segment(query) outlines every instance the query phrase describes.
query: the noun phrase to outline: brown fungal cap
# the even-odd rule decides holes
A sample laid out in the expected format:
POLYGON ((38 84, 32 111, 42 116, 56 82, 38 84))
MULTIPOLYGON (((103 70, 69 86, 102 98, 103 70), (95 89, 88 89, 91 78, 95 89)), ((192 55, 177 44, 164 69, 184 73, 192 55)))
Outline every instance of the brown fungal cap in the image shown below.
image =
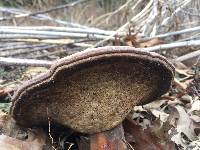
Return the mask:
POLYGON ((85 133, 94 133, 110 129, 121 123, 126 116, 131 110, 133 106, 150 102, 159 96, 167 92, 171 84, 174 73, 174 68, 165 58, 157 54, 138 51, 131 47, 103 47, 80 52, 60 60, 53 65, 48 73, 25 83, 14 95, 11 110, 11 114, 18 124, 29 127, 36 125, 48 125, 48 116, 52 122, 65 125, 77 131, 85 133))

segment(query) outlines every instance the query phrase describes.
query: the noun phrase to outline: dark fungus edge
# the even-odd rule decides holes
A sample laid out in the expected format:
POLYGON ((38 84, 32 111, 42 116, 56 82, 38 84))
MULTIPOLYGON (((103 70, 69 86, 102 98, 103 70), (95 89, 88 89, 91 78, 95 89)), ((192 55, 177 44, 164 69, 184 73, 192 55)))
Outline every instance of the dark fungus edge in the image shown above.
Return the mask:
MULTIPOLYGON (((84 60, 92 58, 98 56, 110 55, 115 54, 130 54, 139 55, 137 56, 142 58, 140 59, 145 59, 150 61, 160 63, 158 64, 162 65, 171 72, 171 79, 173 78, 175 71, 175 70, 172 64, 164 57, 156 53, 152 52, 147 52, 135 49, 135 48, 127 46, 108 46, 104 47, 94 48, 79 52, 66 57, 61 59, 57 61, 51 66, 49 71, 46 73, 38 76, 32 79, 27 81, 22 85, 18 89, 13 96, 12 100, 12 104, 10 109, 10 113, 13 118, 16 118, 15 114, 16 108, 15 110, 16 104, 19 100, 24 100, 19 98, 25 93, 29 91, 32 87, 39 86, 46 83, 51 82, 54 78, 56 74, 56 73, 62 66, 66 66, 74 63, 79 61, 79 64, 85 63, 84 60)), ((162 89, 161 91, 160 89, 160 94, 164 94, 168 89, 162 89)))

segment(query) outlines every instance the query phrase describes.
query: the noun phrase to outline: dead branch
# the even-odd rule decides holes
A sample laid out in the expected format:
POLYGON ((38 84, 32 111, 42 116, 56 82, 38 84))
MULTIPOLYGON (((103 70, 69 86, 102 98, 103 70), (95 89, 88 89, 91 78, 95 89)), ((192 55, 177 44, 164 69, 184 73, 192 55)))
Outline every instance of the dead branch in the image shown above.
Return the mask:
POLYGON ((29 38, 23 39, 16 39, 18 38, 14 39, 15 38, 11 39, 1 39, 1 42, 6 42, 6 45, 2 46, 0 46, 1 49, 2 47, 2 49, 9 46, 10 44, 8 43, 13 42, 15 43, 15 45, 11 45, 11 47, 14 47, 21 44, 20 43, 23 42, 23 44, 20 45, 22 45, 28 45, 24 43, 27 43, 32 44, 38 45, 36 43, 52 44, 73 44, 78 43, 84 41, 89 41, 87 40, 81 40, 65 39, 55 39, 57 38, 49 39, 32 39, 34 38, 30 39, 29 38))
MULTIPOLYGON (((28 17, 39 20, 47 21, 47 20, 58 24, 61 25, 63 25, 71 27, 84 28, 88 28, 87 26, 81 25, 77 23, 68 22, 63 20, 53 18, 49 16, 47 16, 43 14, 38 14, 40 15, 30 16, 26 16, 28 17)), ((29 14, 32 12, 23 10, 19 9, 13 8, 4 7, 0 7, 0 11, 9 13, 17 15, 23 15, 24 13, 29 14)))
POLYGON ((45 50, 49 49, 56 48, 63 46, 64 45, 47 45, 45 46, 39 47, 35 47, 33 46, 27 49, 28 48, 24 49, 26 48, 22 49, 19 49, 10 53, 9 51, 2 53, 0 53, 0 56, 3 57, 8 57, 15 56, 28 53, 39 51, 45 50))
MULTIPOLYGON (((17 31, 21 30, 25 32, 26 34, 26 30, 28 31, 32 30, 30 31, 40 31, 51 32, 49 31, 53 32, 64 33, 62 32, 67 33, 65 32, 74 33, 80 33, 93 34, 106 35, 108 36, 114 33, 115 31, 104 30, 96 28, 91 28, 89 27, 85 29, 81 28, 64 27, 47 26, 30 26, 32 27, 28 26, 0 26, 0 31, 5 30, 10 31, 8 30, 12 31, 11 30, 17 31)), ((124 36, 127 34, 124 32, 120 32, 119 31, 118 36, 124 36)))
POLYGON ((162 21, 161 26, 166 26, 171 22, 173 21, 174 16, 176 16, 178 12, 179 12, 191 2, 193 0, 186 0, 188 1, 183 1, 181 5, 179 6, 181 7, 179 7, 172 13, 170 17, 167 17, 162 21))
POLYGON ((195 46, 199 46, 200 44, 200 40, 189 40, 191 41, 177 42, 167 44, 163 44, 151 47, 140 49, 142 48, 137 48, 140 50, 151 52, 152 51, 156 51, 169 49, 174 48, 184 47, 195 46))
POLYGON ((195 27, 186 29, 173 32, 169 32, 164 34, 157 35, 153 37, 149 37, 143 38, 140 40, 138 41, 140 42, 149 40, 157 38, 163 38, 171 36, 183 34, 197 31, 200 31, 200 26, 195 27))
POLYGON ((0 57, 0 66, 11 66, 11 65, 15 66, 19 65, 26 66, 36 66, 49 67, 52 63, 52 61, 43 60, 27 59, 10 58, 8 58, 0 57))
POLYGON ((29 44, 20 44, 16 43, 13 45, 11 45, 7 43, 5 44, 3 44, 5 45, 0 48, 0 55, 3 51, 7 51, 19 49, 25 49, 29 48, 27 49, 37 47, 43 47, 48 45, 46 44, 37 44, 31 45, 33 44, 29 45, 31 44, 27 45, 29 44))
MULTIPOLYGON (((43 39, 50 39, 67 38, 84 38, 94 40, 98 39, 99 40, 105 39, 109 36, 93 33, 83 33, 63 32, 47 31, 43 31, 37 30, 39 31, 34 30, 30 30, 12 29, 1 29, 0 27, 0 39, 5 39, 22 38, 20 39, 26 38, 43 39)), ((111 37, 110 40, 115 40, 115 38, 113 37, 111 37)))
MULTIPOLYGON (((151 52, 152 51, 156 51, 154 52, 161 50, 165 50, 173 48, 184 47, 192 46, 196 46, 200 45, 200 40, 190 40, 192 41, 178 42, 167 44, 163 44, 151 47, 145 48, 137 48, 138 50, 151 52)), ((24 59, 9 58, 5 58, 1 57, 0 62, 0 64, 9 65, 25 65, 38 66, 42 65, 40 66, 45 66, 51 64, 49 61, 48 63, 44 62, 45 63, 38 61, 40 62, 38 62, 34 60, 34 61, 31 61, 31 59, 24 60, 24 59), (35 61, 35 62, 36 63, 31 63, 34 62, 35 61)), ((57 53, 60 53, 67 52, 64 50, 62 50, 57 53)), ((199 55, 199 51, 194 55, 199 55)))
POLYGON ((80 0, 78 1, 77 1, 63 5, 58 6, 56 7, 41 11, 31 13, 25 14, 17 15, 10 17, 6 17, 6 18, 4 17, 0 18, 0 21, 12 20, 13 19, 22 18, 30 16, 34 16, 39 14, 43 14, 58 10, 63 9, 68 7, 72 7, 76 5, 86 1, 87 0, 80 0))
POLYGON ((183 61, 196 57, 200 56, 200 50, 199 50, 192 52, 181 56, 175 59, 176 62, 180 62, 183 61))
POLYGON ((91 24, 93 25, 99 26, 101 24, 105 23, 106 20, 108 22, 112 17, 113 16, 128 6, 132 1, 133 0, 128 0, 128 1, 113 12, 110 12, 102 15, 93 20, 91 24), (105 19, 102 21, 100 20, 105 19), (99 24, 97 25, 96 25, 97 23, 99 24), (99 23, 97 22, 101 22, 99 23))
MULTIPOLYGON (((111 39, 120 32, 122 31, 130 25, 130 23, 132 23, 137 19, 144 15, 145 14, 149 12, 147 11, 151 6, 153 4, 153 0, 151 0, 142 11, 132 18, 130 21, 126 23, 115 31, 115 32, 106 38, 99 42, 94 45, 94 47, 103 46, 104 43, 111 39)), ((132 7, 137 7, 141 1, 139 1, 132 7)))

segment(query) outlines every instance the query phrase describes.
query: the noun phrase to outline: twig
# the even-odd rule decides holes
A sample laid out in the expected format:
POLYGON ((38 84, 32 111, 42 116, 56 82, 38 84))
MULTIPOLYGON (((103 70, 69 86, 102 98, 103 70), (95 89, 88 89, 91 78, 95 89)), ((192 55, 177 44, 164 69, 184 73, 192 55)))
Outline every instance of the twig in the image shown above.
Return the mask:
POLYGON ((39 44, 31 45, 33 44, 29 45, 25 44, 26 45, 20 44, 19 44, 14 43, 16 44, 11 46, 9 44, 8 46, 6 42, 6 44, 4 43, 5 46, 0 48, 0 53, 4 51, 7 51, 19 49, 24 49, 38 47, 44 47, 49 45, 45 44, 39 44))
POLYGON ((66 53, 69 55, 80 51, 81 50, 72 50, 60 49, 62 50, 58 50, 51 52, 47 52, 43 54, 35 55, 29 57, 27 57, 32 59, 46 57, 50 56, 54 56, 59 54, 66 53))
POLYGON ((200 50, 195 51, 181 56, 175 59, 176 62, 179 62, 187 60, 195 57, 200 56, 200 50))
POLYGON ((187 87, 187 85, 183 83, 182 83, 175 78, 174 79, 174 84, 180 88, 180 89, 185 91, 187 87))
POLYGON ((171 22, 173 20, 174 16, 178 14, 178 12, 180 12, 186 5, 187 7, 187 3, 188 4, 193 0, 187 0, 183 1, 183 2, 180 7, 179 7, 172 13, 170 17, 167 17, 162 21, 161 26, 167 26, 169 22, 171 22))
POLYGON ((182 9, 181 11, 186 14, 193 16, 195 16, 200 17, 200 13, 194 13, 190 12, 187 10, 182 9))
POLYGON ((60 47, 64 45, 46 45, 48 46, 38 47, 34 47, 33 45, 31 49, 19 49, 16 51, 12 52, 8 52, 0 53, 0 56, 2 57, 6 57, 10 56, 8 57, 15 56, 28 53, 39 51, 50 49, 60 47))
POLYGON ((169 49, 174 48, 184 47, 195 46, 199 46, 200 44, 200 40, 190 40, 192 41, 177 42, 167 44, 163 44, 151 47, 145 48, 139 48, 137 49, 150 52, 152 51, 156 51, 169 49))
POLYGON ((125 139, 122 139, 122 140, 127 146, 130 150, 134 150, 133 146, 125 139))
POLYGON ((7 34, 1 34, 0 32, 0 39, 9 39, 7 40, 12 39, 28 39, 26 38, 33 39, 40 39, 38 40, 43 39, 58 39, 62 38, 58 36, 53 36, 39 35, 35 34, 37 35, 32 34, 34 35, 28 34, 13 34, 15 33, 11 34, 13 33, 7 34))
POLYGON ((150 36, 153 31, 153 34, 156 32, 154 30, 152 31, 151 32, 151 33, 149 33, 150 31, 148 31, 153 29, 152 28, 154 29, 155 28, 151 27, 152 25, 155 26, 156 26, 157 22, 158 22, 158 18, 157 16, 159 15, 158 8, 159 3, 158 0, 154 0, 152 10, 149 14, 149 16, 140 23, 139 26, 143 27, 142 28, 142 32, 144 36, 144 33, 149 34, 150 34, 150 36))
MULTIPOLYGON (((108 36, 115 32, 116 31, 109 31, 96 28, 95 29, 93 28, 88 27, 87 29, 78 28, 64 27, 47 26, 0 26, 0 30, 9 30, 13 29, 11 30, 17 30, 15 31, 21 30, 26 32, 26 30, 37 31, 47 31, 45 32, 49 31, 58 32, 59 34, 59 32, 63 33, 61 32, 67 33, 65 32, 74 33, 80 33, 93 34, 108 35, 108 36)), ((127 33, 122 32, 118 34, 120 35, 118 36, 123 36, 127 33)))
POLYGON ((200 31, 200 26, 195 27, 191 28, 178 31, 173 32, 169 32, 164 34, 157 35, 153 37, 149 37, 143 38, 140 40, 138 41, 141 42, 153 39, 158 38, 165 38, 165 37, 177 35, 182 34, 193 32, 198 31, 200 31))
POLYGON ((111 12, 111 13, 106 20, 108 20, 114 15, 121 11, 123 9, 127 7, 128 5, 129 7, 129 5, 132 1, 133 0, 128 0, 128 1, 117 9, 113 12, 111 12))
MULTIPOLYGON (((164 1, 154 0, 154 4, 151 10, 150 14, 148 18, 140 19, 140 23, 139 21, 135 26, 138 31, 139 29, 143 36, 147 35, 151 36, 140 40, 139 42, 143 42, 150 39, 157 38, 155 36, 157 32, 161 32, 162 34, 161 29, 163 32, 164 28, 166 32, 167 31, 171 30, 172 25, 170 24, 174 23, 172 24, 179 23, 174 20, 180 17, 179 16, 182 18, 180 11, 193 0, 174 1, 169 3, 175 5, 175 3, 178 3, 178 5, 172 7, 176 9, 172 11, 170 6, 166 6, 168 5, 167 2, 164 1), (162 17, 165 16, 164 18, 162 17)), ((180 22, 178 25, 180 26, 180 22)))
MULTIPOLYGON (((97 39, 101 40, 106 38, 109 36, 103 35, 99 35, 95 33, 90 34, 84 33, 75 33, 63 32, 45 31, 28 30, 10 29, 1 29, 0 27, 0 39, 11 38, 34 38, 38 39, 51 38, 55 39, 56 38, 67 38, 65 37, 72 38, 84 38, 94 40, 92 39, 97 39)), ((111 37, 110 40, 114 40, 116 39, 111 37)))
MULTIPOLYGON (((47 67, 51 65, 53 63, 50 61, 39 60, 25 59, 10 58, 6 58, 0 57, 0 64, 3 65, 23 65, 40 66, 47 66, 47 67)), ((168 44, 164 44, 151 47, 145 48, 137 48, 138 50, 145 51, 150 51, 148 52, 155 51, 164 50, 174 48, 182 47, 195 46, 199 46, 200 44, 200 40, 191 40, 193 41, 177 42, 168 44)))
POLYGON ((11 17, 3 18, 5 17, 0 18, 0 21, 3 21, 10 20, 18 18, 22 18, 30 16, 34 16, 39 14, 43 14, 47 13, 61 9, 67 8, 68 7, 72 7, 78 4, 87 1, 85 0, 78 0, 80 1, 76 1, 68 4, 62 5, 52 8, 42 11, 35 12, 26 14, 16 15, 11 17))
POLYGON ((27 43, 24 42, 19 42, 13 41, 9 41, 5 40, 7 41, 0 40, 0 48, 11 47, 13 47, 17 45, 23 45, 27 43), (6 46, 5 44, 6 42, 6 46))
MULTIPOLYGON (((45 57, 54 56, 65 53, 68 53, 69 54, 65 49, 60 49, 62 50, 57 50, 53 52, 47 52, 40 54, 33 55, 29 56, 27 56, 28 60, 29 58, 32 59, 40 59, 45 57)), ((73 53, 69 53, 71 54, 73 53)))
POLYGON ((27 59, 12 58, 8 58, 0 57, 0 66, 9 66, 13 65, 15 66, 19 65, 24 66, 37 66, 46 67, 50 67, 50 64, 51 66, 53 62, 51 61, 43 60, 27 59))
POLYGON ((57 149, 54 147, 54 140, 51 134, 51 121, 49 115, 48 108, 48 106, 46 111, 47 111, 48 127, 48 131, 49 137, 51 140, 52 148, 55 150, 57 149))
MULTIPOLYGON (((116 35, 127 27, 128 27, 130 23, 135 21, 135 20, 145 13, 147 9, 149 9, 153 2, 153 0, 151 0, 142 11, 132 18, 131 21, 126 23, 117 30, 112 34, 103 40, 95 44, 94 47, 102 46, 104 43, 111 39, 116 35)), ((134 7, 138 6, 139 3, 143 1, 139 0, 135 5, 134 7)))
MULTIPOLYGON (((11 49, 15 49, 15 46, 19 44, 20 46, 20 42, 27 42, 31 44, 32 46, 34 42, 35 43, 45 43, 46 45, 46 46, 50 44, 53 45, 51 44, 64 45, 73 45, 79 47, 90 47, 93 45, 91 44, 83 43, 86 42, 96 41, 98 40, 82 39, 78 40, 66 39, 42 39, 44 40, 40 39, 2 39, 1 41, 4 46, 1 46, 0 45, 0 49, 2 49, 4 51, 3 49, 7 47, 11 46, 11 49), (10 45, 10 43, 6 43, 6 46, 4 42, 15 42, 15 44, 10 45)), ((24 45, 22 44, 21 44, 22 46, 24 45)), ((1 42, 0 44, 1 45, 1 42)))
POLYGON ((75 143, 66 142, 65 143, 69 144, 69 146, 67 150, 70 150, 74 144, 75 143))
MULTIPOLYGON (((108 22, 112 17, 114 15, 121 11, 123 9, 127 7, 132 1, 133 0, 128 0, 128 1, 113 12, 110 12, 102 15, 98 17, 94 20, 93 21, 91 24, 95 25, 98 26, 103 23, 104 22, 102 22, 97 25, 96 25, 97 23, 98 22, 102 19, 106 19, 106 22, 108 22)), ((105 23, 105 20, 104 21, 105 23)))
POLYGON ((184 41, 195 40, 200 39, 200 33, 196 33, 198 34, 195 34, 187 38, 184 38, 177 41, 179 42, 180 41, 184 41))
POLYGON ((71 44, 76 44, 74 43, 79 42, 78 40, 74 41, 76 40, 68 39, 30 39, 26 38, 28 39, 6 39, 6 42, 13 41, 19 42, 23 41, 23 42, 38 43, 45 43, 46 45, 53 44, 60 44, 58 45, 62 44, 66 44, 64 45, 71 44))
MULTIPOLYGON (((53 18, 49 16, 47 16, 43 14, 39 14, 39 15, 32 16, 28 16, 34 19, 43 20, 45 20, 46 22, 46 20, 56 23, 60 25, 63 25, 71 27, 84 28, 84 29, 89 27, 82 25, 81 25, 77 23, 68 22, 63 20, 53 18)), ((25 13, 28 14, 32 13, 31 12, 19 9, 13 8, 4 7, 0 7, 0 11, 14 14, 21 15, 25 13)))

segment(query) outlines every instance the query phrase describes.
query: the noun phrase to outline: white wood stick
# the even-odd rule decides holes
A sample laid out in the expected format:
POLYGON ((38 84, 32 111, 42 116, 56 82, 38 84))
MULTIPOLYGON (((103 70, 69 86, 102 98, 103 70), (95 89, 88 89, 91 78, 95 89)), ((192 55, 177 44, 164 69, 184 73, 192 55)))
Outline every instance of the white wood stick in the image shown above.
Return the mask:
POLYGON ((200 50, 199 50, 192 52, 181 56, 175 59, 175 61, 180 62, 190 59, 196 57, 200 56, 200 50))
POLYGON ((149 37, 143 38, 139 41, 145 41, 157 38, 163 38, 176 35, 188 33, 198 31, 200 31, 200 26, 195 27, 186 29, 173 32, 169 32, 164 34, 157 35, 153 37, 149 37))
MULTIPOLYGON (((0 29, 0 35, 1 35, 0 37, 1 39, 4 38, 10 34, 9 38, 11 38, 13 36, 14 39, 15 37, 12 35, 14 34, 18 35, 19 38, 21 34, 23 38, 25 35, 28 39, 29 35, 31 37, 35 37, 34 35, 40 36, 49 37, 47 36, 51 37, 55 38, 54 37, 58 38, 60 37, 64 38, 62 37, 79 38, 100 39, 104 39, 108 37, 109 36, 103 35, 92 34, 82 33, 76 33, 62 32, 46 31, 27 30, 11 29, 0 29)), ((114 40, 114 38, 110 38, 113 40, 114 40)))
POLYGON ((163 44, 151 47, 145 48, 138 48, 139 50, 151 52, 152 51, 156 51, 169 49, 174 48, 184 47, 195 46, 199 46, 200 44, 200 40, 189 40, 191 41, 177 42, 167 44, 163 44))
POLYGON ((8 58, 0 57, 0 66, 11 66, 11 65, 15 66, 19 65, 26 66, 36 66, 49 67, 53 62, 51 61, 43 60, 27 59, 12 58, 8 58))
MULTIPOLYGON (((67 27, 63 27, 47 26, 0 26, 0 31, 3 30, 17 30, 15 31, 21 30, 25 32, 26 34, 26 30, 37 31, 47 31, 45 32, 51 31, 61 33, 59 32, 63 32, 67 33, 65 32, 76 33, 84 33, 93 34, 108 35, 113 34, 115 31, 104 30, 96 28, 89 28, 89 27, 86 29, 79 28, 67 27)), ((121 32, 117 35, 121 35, 122 36, 127 34, 125 32, 121 32)))

